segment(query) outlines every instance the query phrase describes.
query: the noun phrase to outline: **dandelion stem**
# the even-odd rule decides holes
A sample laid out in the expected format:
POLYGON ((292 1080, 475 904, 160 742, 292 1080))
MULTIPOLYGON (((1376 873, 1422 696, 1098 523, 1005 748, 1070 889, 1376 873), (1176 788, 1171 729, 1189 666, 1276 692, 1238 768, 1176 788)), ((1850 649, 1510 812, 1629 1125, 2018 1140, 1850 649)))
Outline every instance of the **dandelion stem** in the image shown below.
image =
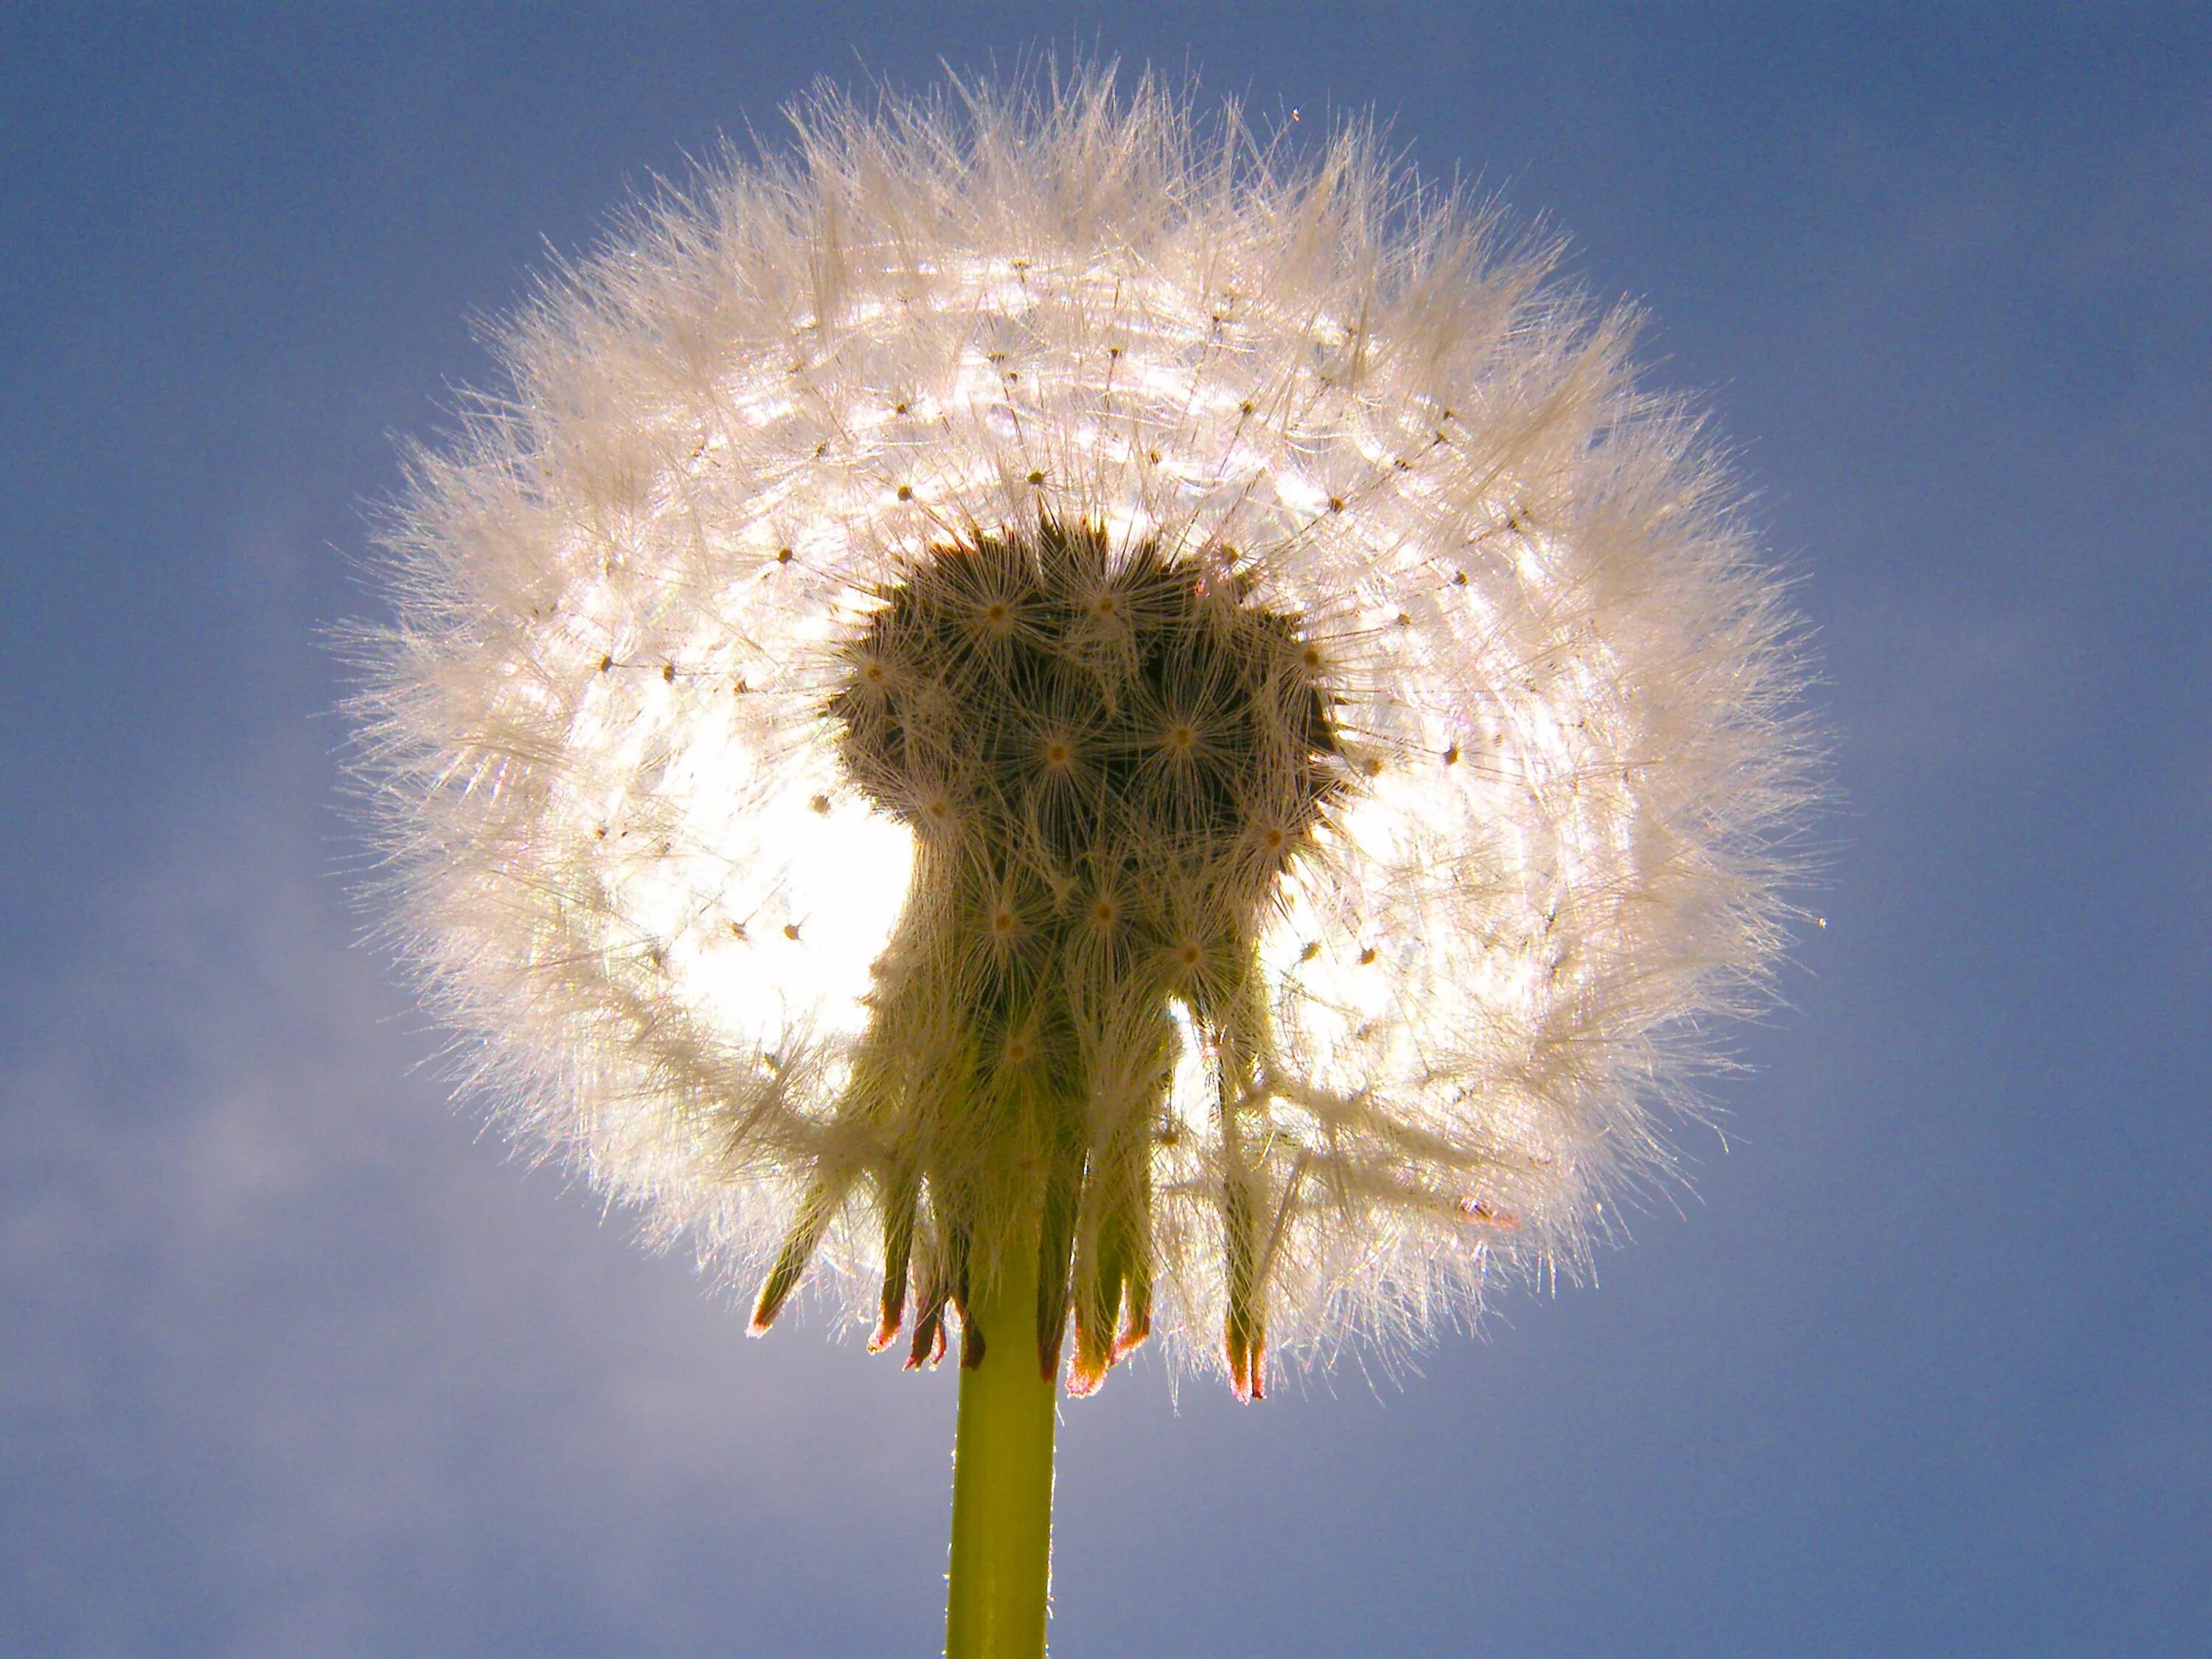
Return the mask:
MULTIPOLYGON (((957 1419, 946 1645, 947 1659, 1039 1659, 1045 1653, 1057 1379, 1040 1365, 1036 1337, 1036 1249, 1018 1247, 1000 1250, 994 1274, 980 1275, 968 1309, 984 1340, 981 1363, 962 1369, 957 1419)), ((1014 1237, 1036 1236, 1037 1217, 1014 1237)))

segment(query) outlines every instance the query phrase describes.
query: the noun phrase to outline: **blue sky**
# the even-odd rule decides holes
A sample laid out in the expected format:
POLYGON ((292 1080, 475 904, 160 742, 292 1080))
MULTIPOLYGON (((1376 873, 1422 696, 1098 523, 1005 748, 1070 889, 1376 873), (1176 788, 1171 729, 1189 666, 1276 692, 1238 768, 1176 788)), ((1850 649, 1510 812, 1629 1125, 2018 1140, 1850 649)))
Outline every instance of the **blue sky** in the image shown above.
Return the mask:
POLYGON ((1515 1302, 1397 1380, 1340 1368, 1249 1409, 1142 1364, 1063 1414, 1056 1653, 2002 1654, 2212 1651, 2212 25, 2201 8, 1566 7, 1113 7, 467 9, 9 7, 0 21, 0 1652, 45 1655, 929 1653, 939 1632, 954 1379, 906 1377, 812 1318, 749 1343, 736 1310, 550 1173, 526 1173, 442 1099, 426 1032, 386 964, 355 944, 327 624, 374 608, 353 572, 398 451, 490 369, 469 321, 500 313, 554 252, 587 246, 628 191, 749 130, 776 143, 779 106, 818 76, 905 84, 1056 45, 1156 64, 1267 112, 1375 110, 1425 172, 1476 179, 1571 235, 1588 286, 1649 303, 1653 378, 1705 392, 1819 634, 1840 787, 1832 869, 1774 1016, 1744 1033, 1719 1136, 1686 1132, 1693 1192, 1645 1214, 1591 1286, 1515 1302))

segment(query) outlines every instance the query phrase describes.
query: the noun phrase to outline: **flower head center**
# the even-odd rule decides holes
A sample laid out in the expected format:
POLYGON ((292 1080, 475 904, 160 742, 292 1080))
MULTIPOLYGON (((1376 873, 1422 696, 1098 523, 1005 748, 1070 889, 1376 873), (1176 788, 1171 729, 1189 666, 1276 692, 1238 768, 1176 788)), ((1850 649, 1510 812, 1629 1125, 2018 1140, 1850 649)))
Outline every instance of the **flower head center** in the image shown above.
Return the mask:
POLYGON ((1035 890, 1034 914, 1068 915, 1067 902, 1081 893, 1095 925, 1134 927, 1157 948, 1172 945, 1169 905, 1212 904, 1200 931, 1249 939, 1273 881, 1350 779, 1335 734, 1321 653, 1301 638, 1294 620, 1249 602, 1224 562, 1174 556, 1150 542, 1116 554, 1100 528, 1044 520, 1033 533, 1010 532, 932 549, 885 589, 866 630, 842 652, 845 685, 830 700, 846 772, 880 809, 899 818, 948 836, 943 880, 980 884, 945 914, 1007 915, 985 892, 1035 890), (1107 615, 1119 619, 1112 649, 1102 648, 1095 623, 1107 615), (948 793, 963 803, 957 821, 945 809, 948 793))

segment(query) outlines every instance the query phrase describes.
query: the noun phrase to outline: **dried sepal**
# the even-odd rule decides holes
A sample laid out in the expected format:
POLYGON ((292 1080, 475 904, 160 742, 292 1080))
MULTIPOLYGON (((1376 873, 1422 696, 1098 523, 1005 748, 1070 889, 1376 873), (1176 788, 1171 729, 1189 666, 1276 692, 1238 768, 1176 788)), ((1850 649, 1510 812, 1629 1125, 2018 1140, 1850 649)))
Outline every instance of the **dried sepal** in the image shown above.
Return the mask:
POLYGON ((1080 1141, 1069 1138, 1055 1146, 1048 1170, 1041 1211, 1036 1267, 1036 1327, 1037 1358, 1042 1376, 1048 1380, 1056 1378, 1070 1311, 1072 1255, 1084 1182, 1084 1152, 1080 1141))
POLYGON ((894 1178, 885 1195, 884 1219, 884 1266, 877 1327, 867 1345, 870 1353, 882 1352, 896 1340, 903 1322, 920 1195, 919 1178, 902 1175, 894 1178))
POLYGON ((752 1335, 765 1334, 803 1278, 823 1236, 835 1215, 850 1182, 850 1176, 818 1173, 810 1186, 795 1220, 756 1297, 748 1328, 752 1335))

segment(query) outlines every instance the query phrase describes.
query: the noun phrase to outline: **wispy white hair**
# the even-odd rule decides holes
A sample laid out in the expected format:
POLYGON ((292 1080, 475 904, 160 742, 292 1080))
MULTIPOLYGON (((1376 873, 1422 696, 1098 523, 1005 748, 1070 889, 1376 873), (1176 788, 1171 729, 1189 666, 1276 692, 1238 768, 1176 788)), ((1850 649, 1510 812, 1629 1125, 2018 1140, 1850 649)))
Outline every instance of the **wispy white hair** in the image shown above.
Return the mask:
MULTIPOLYGON (((509 388, 472 403, 451 442, 419 453, 383 537, 396 620, 361 636, 369 673, 356 707, 398 930, 432 1008, 467 1040, 466 1085, 524 1148, 563 1164, 733 1279, 786 1270, 872 1318, 909 1226, 919 1314, 950 1245, 950 1192, 1012 1194, 1036 1156, 1034 1093, 995 1081, 963 996, 952 890, 926 878, 916 822, 854 782, 836 706, 872 617, 935 580, 939 551, 1063 525, 1097 536, 1115 571, 1146 550, 1310 649, 1343 784, 1283 865, 1218 917, 1218 881, 1172 849, 1130 854, 1158 936, 1234 937, 1233 993, 1207 997, 1134 966, 1071 991, 1083 1075, 1057 1086, 1079 1172, 1136 1159, 1142 1234, 1123 1250, 1181 1353, 1260 1385, 1258 1335, 1310 1355, 1357 1332, 1392 1345, 1474 1315, 1493 1279, 1579 1268, 1619 1194, 1670 1165, 1663 1122, 1715 1058, 1709 1018, 1758 1000, 1783 940, 1791 833, 1810 794, 1797 625, 1740 523, 1732 479, 1680 402, 1633 384, 1631 313, 1594 307, 1552 277, 1557 251, 1392 165, 1357 125, 1309 151, 1107 72, 863 103, 823 90, 797 108, 789 152, 720 161, 629 211, 604 247, 550 276, 497 335, 509 388)), ((1101 1252, 1111 1194, 1071 1220, 1078 1315, 1101 1252)))

